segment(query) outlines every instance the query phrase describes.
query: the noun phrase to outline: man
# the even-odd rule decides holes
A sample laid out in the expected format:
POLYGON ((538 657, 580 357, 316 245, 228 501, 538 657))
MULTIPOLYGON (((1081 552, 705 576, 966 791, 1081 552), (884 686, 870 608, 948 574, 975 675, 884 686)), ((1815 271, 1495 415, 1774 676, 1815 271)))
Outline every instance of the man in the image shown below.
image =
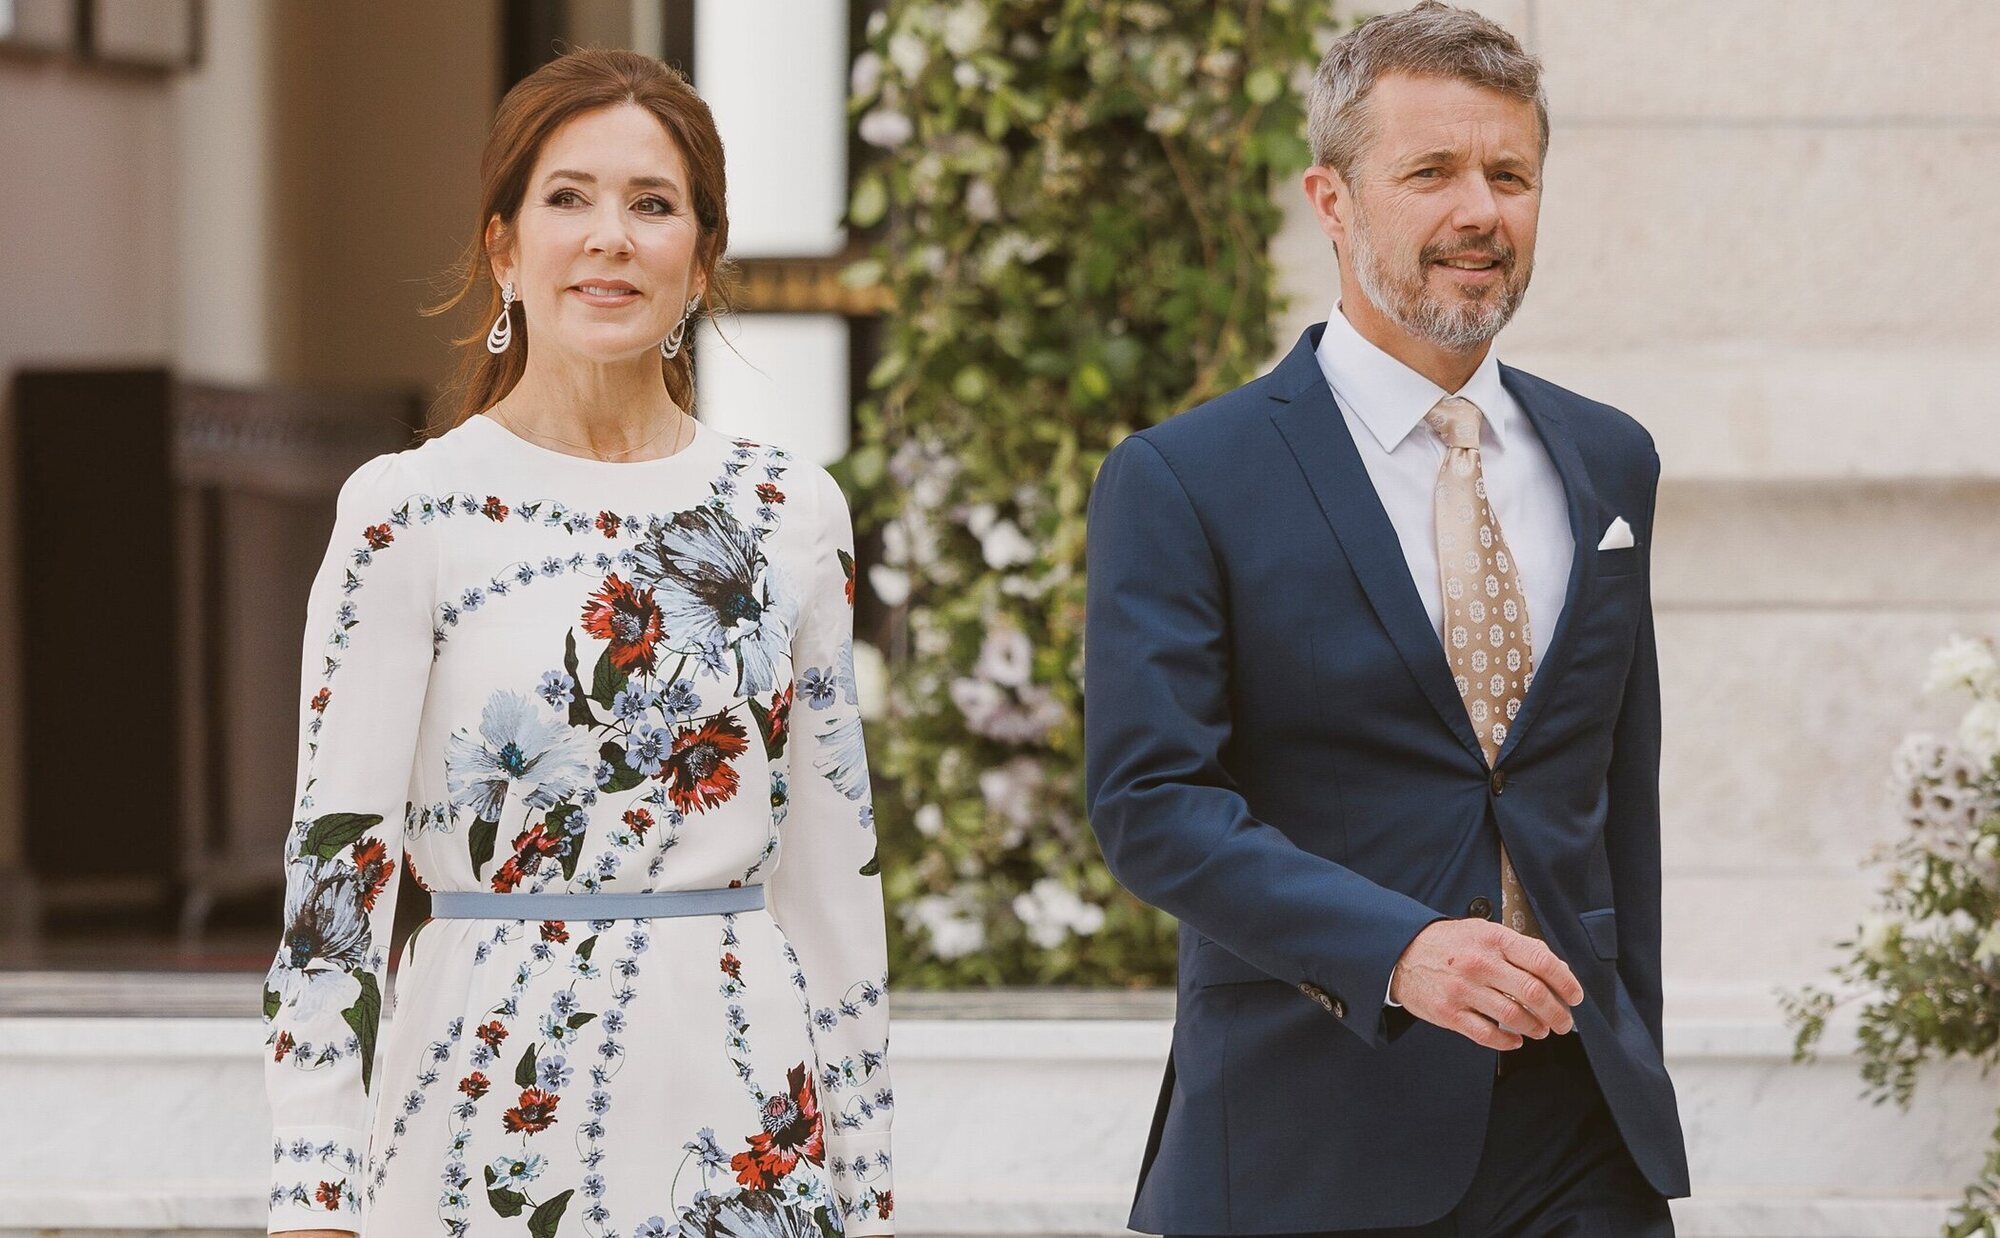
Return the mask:
POLYGON ((1340 302, 1267 376, 1118 443, 1105 460, 1091 499, 1087 633, 1087 787, 1094 829, 1119 881, 1181 919, 1178 1025, 1130 1225, 1151 1233, 1514 1236, 1670 1236, 1668 1198, 1688 1194, 1686 1157, 1661 1038, 1658 678, 1649 590, 1650 538, 1659 463, 1647 432, 1622 413, 1497 362, 1491 342, 1522 301, 1531 273, 1548 126, 1538 64, 1501 28, 1473 13, 1429 2, 1361 25, 1328 50, 1310 95, 1311 167, 1303 186, 1339 259, 1340 302))

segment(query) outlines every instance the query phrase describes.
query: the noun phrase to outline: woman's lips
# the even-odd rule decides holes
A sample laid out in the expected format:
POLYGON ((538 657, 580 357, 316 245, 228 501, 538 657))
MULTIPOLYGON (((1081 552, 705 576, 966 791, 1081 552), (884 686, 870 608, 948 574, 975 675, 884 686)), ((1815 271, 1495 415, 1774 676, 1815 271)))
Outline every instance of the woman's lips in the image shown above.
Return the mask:
POLYGON ((567 290, 589 304, 602 307, 619 307, 636 302, 640 295, 635 291, 623 291, 607 296, 590 293, 578 286, 567 290))

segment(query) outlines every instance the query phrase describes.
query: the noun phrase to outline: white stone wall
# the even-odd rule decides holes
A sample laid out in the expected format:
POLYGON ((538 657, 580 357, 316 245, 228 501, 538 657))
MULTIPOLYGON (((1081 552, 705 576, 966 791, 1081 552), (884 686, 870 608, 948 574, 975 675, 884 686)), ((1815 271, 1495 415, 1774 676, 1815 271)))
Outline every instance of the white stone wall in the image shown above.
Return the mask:
MULTIPOLYGON (((1663 776, 1668 1013, 1771 1017, 1771 989, 1818 978, 1869 903, 1876 882, 1863 857, 1894 830, 1883 791, 1891 752, 1905 730, 1949 717, 1915 696, 1929 648, 1951 631, 2000 633, 2000 414, 1991 391, 2000 369, 2000 236, 1992 203, 2000 184, 2000 6, 1965 0, 1887 6, 1867 0, 1680 0, 1499 0, 1471 5, 1508 27, 1544 62, 1552 128, 1534 280, 1521 312, 1496 343, 1502 360, 1629 411, 1652 430, 1664 461, 1655 565, 1667 732, 1663 776)), ((1285 347, 1335 301, 1338 271, 1295 185, 1278 186, 1289 220, 1274 250, 1291 303, 1278 335, 1285 347)))

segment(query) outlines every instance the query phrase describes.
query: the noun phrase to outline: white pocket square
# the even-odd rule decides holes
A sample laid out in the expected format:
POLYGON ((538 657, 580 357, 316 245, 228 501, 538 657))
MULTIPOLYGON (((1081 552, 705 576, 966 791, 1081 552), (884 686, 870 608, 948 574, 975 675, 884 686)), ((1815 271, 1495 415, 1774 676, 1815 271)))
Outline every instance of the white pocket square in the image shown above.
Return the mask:
POLYGON ((1616 517, 1603 536, 1597 548, 1601 551, 1634 547, 1635 542, 1632 530, 1623 517, 1616 517))

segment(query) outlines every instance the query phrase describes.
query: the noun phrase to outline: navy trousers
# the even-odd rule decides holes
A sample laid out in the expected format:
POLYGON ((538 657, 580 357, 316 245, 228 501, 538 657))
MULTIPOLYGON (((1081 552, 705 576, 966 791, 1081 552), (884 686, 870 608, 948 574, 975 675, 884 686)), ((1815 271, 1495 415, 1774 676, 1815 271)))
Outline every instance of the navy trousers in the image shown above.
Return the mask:
MULTIPOLYGON (((1322 1238, 1674 1238, 1669 1204, 1645 1179, 1630 1157, 1593 1076, 1578 1038, 1572 1034, 1526 1042, 1521 1050, 1502 1055, 1481 1160, 1466 1194, 1446 1216, 1424 1226, 1326 1232, 1322 1238)), ((1314 1234, 1265 1238, 1321 1238, 1314 1234)))

